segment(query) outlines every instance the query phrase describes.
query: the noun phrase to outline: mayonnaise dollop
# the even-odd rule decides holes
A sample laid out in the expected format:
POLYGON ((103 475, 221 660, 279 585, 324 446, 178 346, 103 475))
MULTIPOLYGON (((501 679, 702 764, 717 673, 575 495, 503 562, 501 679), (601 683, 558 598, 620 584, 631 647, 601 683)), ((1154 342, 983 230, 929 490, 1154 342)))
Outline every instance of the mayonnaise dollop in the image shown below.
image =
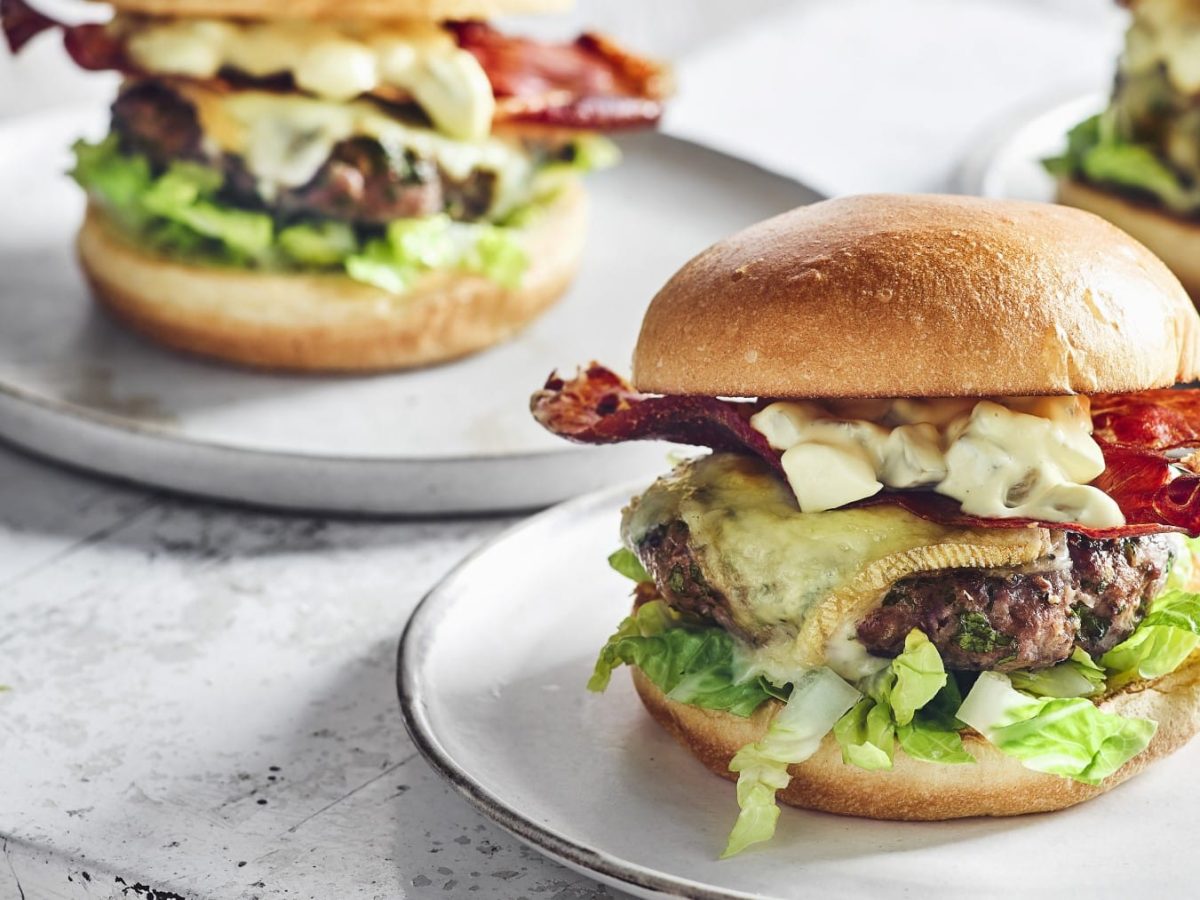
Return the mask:
POLYGON ((178 19, 128 22, 127 48, 132 61, 147 72, 209 80, 227 67, 257 78, 289 73, 299 89, 326 100, 346 101, 388 85, 409 93, 442 132, 459 139, 481 139, 489 133, 496 103, 490 81, 473 54, 460 48, 446 30, 431 22, 385 23, 365 31, 338 24, 294 21, 244 22, 203 19, 178 19))
POLYGON ((872 496, 884 489, 928 488, 959 501, 965 513, 987 518, 1027 518, 1053 522, 1070 522, 1100 528, 1124 525, 1124 517, 1113 498, 1090 484, 1106 467, 1100 448, 1092 438, 1089 401, 1083 396, 1030 398, 861 401, 825 404, 785 401, 770 404, 751 418, 751 425, 782 453, 783 470, 803 512, 827 511, 872 496))

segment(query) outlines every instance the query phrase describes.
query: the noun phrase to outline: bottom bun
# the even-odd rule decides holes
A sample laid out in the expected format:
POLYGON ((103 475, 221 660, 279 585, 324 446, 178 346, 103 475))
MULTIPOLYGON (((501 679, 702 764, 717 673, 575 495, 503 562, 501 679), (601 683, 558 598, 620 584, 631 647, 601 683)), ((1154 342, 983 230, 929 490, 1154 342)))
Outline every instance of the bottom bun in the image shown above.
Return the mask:
POLYGON ((428 273, 401 296, 333 273, 266 272, 181 262, 154 254, 128 240, 95 205, 90 207, 78 238, 79 258, 97 300, 136 331, 173 348, 250 366, 304 371, 360 371, 398 369, 433 364, 466 355, 503 341, 528 324, 564 293, 577 270, 586 231, 587 197, 579 184, 568 187, 521 236, 530 263, 519 289, 509 290, 481 276, 445 271, 428 273))
POLYGON ((1181 218, 1147 204, 1133 202, 1119 195, 1070 179, 1059 179, 1057 202, 1091 212, 1109 221, 1139 241, 1165 262, 1178 278, 1195 302, 1200 302, 1200 222, 1181 218))
MULTIPOLYGON (((964 734, 964 745, 977 763, 955 765, 921 762, 896 751, 893 770, 870 772, 842 762, 840 750, 832 734, 826 736, 816 754, 803 763, 791 767, 792 781, 776 795, 788 805, 846 815, 903 821, 940 820, 979 816, 1006 816, 1058 810, 1098 796, 1138 773, 1152 762, 1177 750, 1200 729, 1200 655, 1195 655, 1172 675, 1127 689, 1103 700, 1099 706, 1106 711, 1155 720, 1159 727, 1148 748, 1097 787, 1030 770, 999 751, 976 733, 964 734)), ((763 737, 779 703, 772 700, 749 718, 698 708, 671 700, 635 667, 632 671, 636 690, 653 718, 714 773, 736 781, 727 768, 734 754, 742 747, 763 737)))

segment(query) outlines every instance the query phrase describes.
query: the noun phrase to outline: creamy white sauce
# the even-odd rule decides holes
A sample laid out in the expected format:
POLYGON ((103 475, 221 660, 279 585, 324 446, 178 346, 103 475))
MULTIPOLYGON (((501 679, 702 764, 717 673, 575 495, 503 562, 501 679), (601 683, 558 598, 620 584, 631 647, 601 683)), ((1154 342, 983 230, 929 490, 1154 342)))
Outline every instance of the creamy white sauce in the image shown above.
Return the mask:
POLYGON ((965 513, 988 518, 1026 518, 1056 522, 1074 522, 1092 527, 1113 527, 1125 523, 1116 501, 1088 483, 1104 472, 1104 457, 1092 437, 1088 399, 1078 396, 984 400, 904 400, 822 406, 813 402, 776 402, 754 415, 750 423, 782 454, 782 465, 802 512, 831 510, 870 496, 884 489, 928 488, 959 501, 965 513), (871 415, 875 421, 847 417, 856 413, 871 415))
POLYGON ((1161 64, 1175 87, 1185 94, 1200 93, 1200 8, 1179 0, 1141 0, 1132 6, 1134 20, 1126 36, 1126 42, 1120 65, 1123 71, 1131 75, 1150 71, 1161 64))
POLYGON ((335 102, 297 95, 284 95, 254 91, 219 93, 198 87, 180 88, 196 107, 210 152, 232 153, 241 156, 258 182, 260 194, 268 199, 280 188, 306 184, 329 157, 335 144, 348 138, 363 136, 377 139, 386 146, 412 150, 417 156, 434 160, 454 179, 465 179, 475 168, 491 171, 497 175, 496 198, 491 214, 498 215, 524 199, 533 171, 532 159, 519 142, 492 136, 477 140, 455 140, 433 130, 403 122, 383 112, 370 100, 335 102))
POLYGON ((826 660, 830 668, 851 683, 855 683, 887 667, 892 660, 870 654, 857 636, 855 623, 847 622, 831 637, 826 645, 826 660))
POLYGON ((236 22, 225 20, 181 19, 119 22, 128 31, 127 48, 133 63, 150 73, 210 79, 223 68, 231 68, 256 78, 290 73, 299 89, 326 100, 346 101, 387 86, 409 93, 441 131, 458 139, 480 139, 489 133, 496 103, 490 81, 473 54, 459 48, 451 35, 435 23, 409 22, 358 28, 343 24, 290 21, 268 22, 236 22))

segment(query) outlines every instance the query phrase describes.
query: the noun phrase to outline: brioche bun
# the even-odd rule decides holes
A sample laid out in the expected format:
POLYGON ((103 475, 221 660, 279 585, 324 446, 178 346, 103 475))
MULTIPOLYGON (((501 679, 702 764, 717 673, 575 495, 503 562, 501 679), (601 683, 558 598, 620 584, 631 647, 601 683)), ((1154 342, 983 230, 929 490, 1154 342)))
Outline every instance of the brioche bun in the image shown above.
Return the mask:
POLYGON ((1152 251, 1174 272, 1193 299, 1200 300, 1200 222, 1175 216, 1149 205, 1136 203, 1121 196, 1072 179, 1061 179, 1058 184, 1057 202, 1096 214, 1117 226, 1141 242, 1152 251))
POLYGON ((1171 385, 1200 375, 1200 320, 1177 278, 1147 249, 1101 218, 1063 206, 951 196, 866 195, 825 201, 779 215, 721 241, 687 263, 655 296, 646 314, 633 359, 633 382, 639 390, 657 393, 747 397, 931 397, 1121 392, 1171 385))
POLYGON ((454 19, 488 19, 506 15, 556 13, 571 9, 574 0, 102 0, 118 12, 170 17, 231 18, 248 19, 282 19, 393 20, 404 19, 442 21, 454 19))
POLYGON ((560 297, 573 278, 581 256, 586 227, 586 197, 582 187, 574 183, 525 231, 524 244, 530 263, 520 287, 511 291, 485 278, 456 272, 432 272, 398 296, 339 274, 267 272, 186 263, 159 256, 130 243, 95 205, 90 206, 77 243, 79 258, 97 301, 137 331, 173 348, 249 366, 304 371, 363 371, 407 368, 440 362, 475 352, 512 336, 560 297))
MULTIPOLYGON (((946 765, 917 761, 897 749, 892 770, 871 772, 843 763, 834 735, 826 735, 817 753, 801 764, 791 767, 792 781, 776 795, 783 804, 833 813, 880 819, 912 821, 937 820, 979 816, 1006 816, 1062 809, 1101 795, 1182 746, 1200 729, 1200 653, 1169 676, 1125 689, 1098 703, 1105 711, 1155 720, 1159 726, 1148 747, 1100 785, 1092 786, 1028 769, 973 732, 964 735, 965 749, 976 758, 976 764, 946 765)), ((631 669, 636 690, 653 718, 715 774, 736 781, 728 766, 734 754, 744 746, 762 738, 779 703, 771 700, 749 718, 687 705, 667 698, 638 668, 631 669)))

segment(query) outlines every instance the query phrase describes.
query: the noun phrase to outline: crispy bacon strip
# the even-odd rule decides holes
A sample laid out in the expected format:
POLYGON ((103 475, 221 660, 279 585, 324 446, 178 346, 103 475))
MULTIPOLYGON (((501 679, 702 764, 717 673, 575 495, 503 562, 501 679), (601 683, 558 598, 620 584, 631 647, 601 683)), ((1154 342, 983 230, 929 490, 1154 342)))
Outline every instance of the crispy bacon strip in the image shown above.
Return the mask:
MULTIPOLYGON (((488 75, 497 99, 495 122, 538 125, 550 128, 598 130, 649 126, 657 122, 663 113, 663 99, 671 90, 666 68, 625 51, 607 38, 588 33, 569 44, 549 44, 504 34, 481 22, 447 23, 462 48, 474 54, 488 75)), ((66 48, 77 65, 88 70, 115 70, 132 75, 140 74, 127 57, 122 36, 101 24, 67 25, 40 13, 23 0, 0 0, 0 25, 14 54, 44 30, 61 29, 66 48)), ((375 96, 386 102, 403 102, 411 98, 389 86, 381 86, 375 96)), ((280 89, 279 77, 240 81, 266 89, 280 89)))
POLYGON ((553 433, 578 443, 615 443, 629 440, 654 439, 707 447, 717 450, 756 453, 781 472, 779 455, 748 422, 757 405, 747 402, 725 401, 707 397, 683 396, 657 397, 636 392, 617 374, 593 362, 585 371, 568 380, 553 372, 543 388, 531 397, 531 411, 538 422, 553 433))
MULTIPOLYGON (((1105 457, 1106 469, 1094 484, 1115 499, 1128 523, 1118 528, 1096 529, 1075 524, 1041 522, 1025 519, 988 519, 965 514, 955 500, 927 491, 885 491, 856 505, 895 504, 923 518, 949 525, 999 527, 1044 527, 1075 531, 1097 538, 1118 538, 1173 530, 1200 536, 1200 455, 1196 461, 1179 449, 1200 443, 1200 390, 1145 392, 1096 398, 1093 406, 1097 441, 1105 457)), ((654 396, 637 393, 621 377, 596 363, 571 380, 552 375, 545 387, 534 395, 530 404, 535 418, 551 432, 580 443, 612 443, 626 440, 657 439, 756 455, 782 474, 780 456, 748 422, 759 403, 687 396, 654 396)))
POLYGON ((555 127, 608 128, 652 125, 662 116, 664 99, 672 88, 666 67, 629 53, 605 36, 588 33, 569 44, 550 44, 503 34, 485 23, 473 21, 451 24, 460 46, 475 55, 490 78, 497 101, 496 120, 544 125, 555 127))
POLYGON ((82 68, 91 71, 114 70, 133 73, 124 51, 123 42, 103 24, 91 23, 68 25, 44 15, 32 8, 23 0, 0 0, 0 27, 12 52, 17 53, 31 40, 42 32, 56 28, 62 31, 64 46, 74 62, 82 68))
POLYGON ((0 0, 0 30, 3 30, 7 43, 12 53, 16 54, 31 40, 44 31, 60 25, 58 22, 36 11, 21 0, 0 0))

